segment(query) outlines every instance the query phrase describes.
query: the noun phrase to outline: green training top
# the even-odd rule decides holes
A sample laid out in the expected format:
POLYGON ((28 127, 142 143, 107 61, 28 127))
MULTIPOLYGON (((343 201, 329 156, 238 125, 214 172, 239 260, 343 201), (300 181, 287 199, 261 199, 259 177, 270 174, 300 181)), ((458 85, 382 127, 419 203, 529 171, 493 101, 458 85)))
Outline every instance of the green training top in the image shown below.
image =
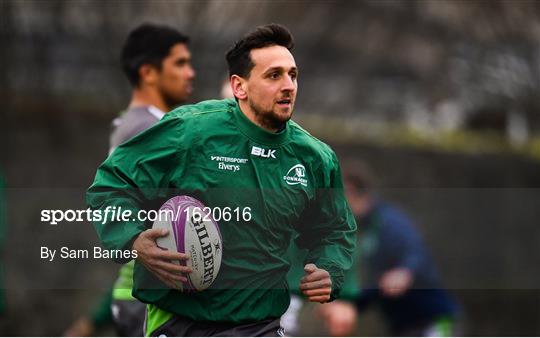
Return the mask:
MULTIPOLYGON (((291 238, 298 232, 297 245, 310 251, 306 260, 330 272, 333 285, 332 298, 337 297, 345 271, 350 267, 355 244, 355 221, 344 196, 338 160, 331 149, 291 121, 279 133, 271 133, 255 125, 242 113, 234 99, 204 101, 194 105, 183 106, 169 113, 157 124, 118 147, 97 170, 95 180, 87 193, 87 201, 91 208, 103 210, 115 206, 124 210, 158 209, 166 200, 176 195, 189 195, 199 200, 218 215, 228 207, 233 210, 231 218, 218 219, 223 242, 222 261, 219 273, 211 288, 201 292, 185 293, 166 288, 137 261, 135 268, 133 295, 144 302, 154 304, 162 309, 191 319, 234 323, 251 322, 280 317, 288 307, 289 297, 286 275, 290 265, 286 254, 291 238)), ((124 222, 110 220, 104 223, 93 222, 105 249, 129 249, 137 235, 152 224, 135 220, 124 222)))

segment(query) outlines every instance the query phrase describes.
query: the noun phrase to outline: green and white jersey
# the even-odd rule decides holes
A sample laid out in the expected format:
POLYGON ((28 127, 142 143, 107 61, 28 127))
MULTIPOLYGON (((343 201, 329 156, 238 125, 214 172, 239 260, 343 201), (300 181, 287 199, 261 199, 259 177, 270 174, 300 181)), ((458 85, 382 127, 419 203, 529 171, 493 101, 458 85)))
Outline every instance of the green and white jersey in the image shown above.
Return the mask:
MULTIPOLYGON (((169 312, 196 320, 240 323, 280 317, 288 307, 289 297, 286 275, 290 265, 286 254, 291 238, 298 232, 297 246, 308 249, 307 261, 327 270, 331 274, 334 298, 339 293, 345 271, 350 267, 356 240, 354 218, 344 196, 339 165, 334 152, 326 145, 312 136, 291 120, 280 133, 271 133, 255 125, 242 113, 234 99, 205 101, 194 105, 183 106, 169 113, 157 124, 118 147, 98 169, 94 183, 88 190, 87 201, 91 208, 104 210, 107 206, 133 210, 134 214, 141 209, 158 209, 163 202, 176 195, 189 195, 199 200, 212 210, 240 209, 240 217, 218 220, 223 242, 223 255, 220 271, 211 288, 201 292, 185 293, 156 286, 158 280, 136 262, 134 296, 169 312), (241 214, 249 209, 249 218, 241 214)), ((136 220, 125 222, 111 221, 94 224, 104 246, 108 249, 129 249, 137 235, 151 225, 136 220)))

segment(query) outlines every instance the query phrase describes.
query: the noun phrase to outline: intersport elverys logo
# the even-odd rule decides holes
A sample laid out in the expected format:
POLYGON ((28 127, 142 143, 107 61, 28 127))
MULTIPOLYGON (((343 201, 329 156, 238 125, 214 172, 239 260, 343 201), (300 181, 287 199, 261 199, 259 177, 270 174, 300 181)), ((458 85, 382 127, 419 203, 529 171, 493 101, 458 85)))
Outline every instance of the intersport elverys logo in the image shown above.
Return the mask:
POLYGON ((306 171, 304 166, 301 164, 297 164, 290 168, 287 173, 283 178, 288 185, 295 185, 300 184, 303 186, 307 187, 306 171))

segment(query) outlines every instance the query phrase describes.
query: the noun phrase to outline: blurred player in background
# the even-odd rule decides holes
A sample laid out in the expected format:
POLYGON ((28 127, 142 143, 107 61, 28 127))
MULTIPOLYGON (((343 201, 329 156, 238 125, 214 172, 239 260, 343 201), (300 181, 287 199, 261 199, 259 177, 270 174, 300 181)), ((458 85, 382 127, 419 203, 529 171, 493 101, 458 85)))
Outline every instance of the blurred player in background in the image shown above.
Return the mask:
MULTIPOLYGON (((400 336, 453 336, 458 334, 455 323, 458 310, 458 306, 442 285, 434 264, 419 234, 408 217, 399 209, 376 198, 373 189, 373 180, 369 171, 362 162, 353 161, 344 166, 344 183, 347 197, 357 221, 360 240, 358 248, 361 252, 359 265, 363 268, 365 284, 360 295, 355 301, 355 307, 361 313, 371 305, 378 304, 387 323, 391 335, 400 336)), ((321 305, 319 310, 331 334, 350 335, 355 326, 351 320, 343 320, 351 317, 353 305, 342 302, 321 305)))
POLYGON ((291 52, 293 40, 287 29, 278 25, 266 25, 258 28, 236 43, 227 54, 231 86, 236 100, 212 100, 180 108, 170 113, 155 126, 118 147, 98 169, 94 183, 88 190, 87 202, 94 209, 104 209, 114 204, 124 206, 137 213, 145 203, 157 204, 179 193, 190 194, 213 207, 228 205, 251 208, 250 221, 224 221, 220 224, 224 254, 218 278, 212 288, 200 292, 184 293, 176 290, 177 282, 186 282, 190 267, 171 264, 170 260, 187 261, 188 255, 158 248, 154 240, 167 235, 162 229, 149 229, 143 221, 94 223, 101 241, 109 249, 136 249, 138 254, 133 295, 147 303, 146 335, 187 336, 275 336, 282 335, 279 319, 288 306, 289 298, 285 277, 289 264, 284 257, 292 235, 299 232, 298 245, 309 250, 300 289, 313 302, 329 302, 339 295, 344 272, 352 262, 351 255, 354 249, 356 225, 344 195, 338 161, 333 151, 290 120, 296 96, 298 70, 291 52), (214 158, 234 159, 238 165, 220 167, 214 158), (252 150, 256 147, 264 147, 268 156, 252 150), (151 282, 149 287, 140 287, 146 281, 151 282))
MULTIPOLYGON (((122 143, 157 123, 167 112, 186 102, 192 94, 195 75, 191 62, 191 55, 188 47, 189 37, 170 27, 150 24, 143 24, 132 31, 127 38, 121 52, 122 68, 133 88, 131 99, 127 110, 119 117, 113 121, 113 131, 110 138, 110 153, 122 143)), ((113 289, 105 295, 90 317, 83 317, 64 333, 69 336, 85 336, 94 335, 95 329, 110 322, 112 300, 112 313, 117 333, 121 336, 142 336, 145 311, 145 305, 137 300, 131 295, 133 282, 133 260, 122 267, 113 289)))
POLYGON ((111 152, 119 145, 155 124, 169 111, 186 102, 192 94, 195 72, 191 64, 191 56, 188 46, 189 38, 176 30, 168 27, 146 24, 137 28, 129 34, 121 53, 122 67, 133 88, 131 100, 127 111, 119 118, 113 122, 115 128, 110 139, 111 152))

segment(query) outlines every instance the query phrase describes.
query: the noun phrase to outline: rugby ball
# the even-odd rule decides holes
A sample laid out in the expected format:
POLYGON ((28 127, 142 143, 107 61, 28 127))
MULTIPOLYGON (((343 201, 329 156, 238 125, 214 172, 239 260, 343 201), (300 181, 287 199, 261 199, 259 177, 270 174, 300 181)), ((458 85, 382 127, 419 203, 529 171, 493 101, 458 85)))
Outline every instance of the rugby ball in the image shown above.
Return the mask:
POLYGON ((157 219, 153 224, 153 228, 164 228, 169 231, 167 236, 158 238, 156 242, 160 248, 189 254, 191 258, 185 262, 174 261, 174 263, 188 266, 192 268, 193 272, 187 275, 188 282, 178 286, 183 291, 201 291, 209 287, 217 277, 220 268, 222 257, 222 240, 218 225, 207 208, 198 200, 189 196, 175 196, 164 203, 159 210, 157 219))

